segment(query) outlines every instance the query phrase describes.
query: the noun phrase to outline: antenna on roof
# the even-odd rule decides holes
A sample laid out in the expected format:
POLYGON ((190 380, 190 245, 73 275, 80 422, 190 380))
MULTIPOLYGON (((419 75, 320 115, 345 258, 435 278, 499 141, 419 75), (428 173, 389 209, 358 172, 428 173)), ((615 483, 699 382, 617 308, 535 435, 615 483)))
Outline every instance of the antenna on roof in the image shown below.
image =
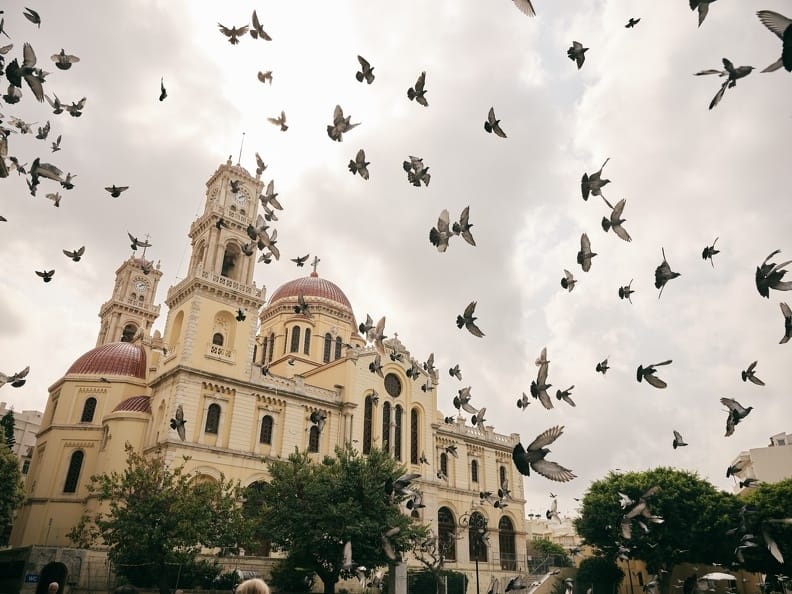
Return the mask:
POLYGON ((239 155, 237 165, 240 165, 242 149, 244 144, 245 131, 242 134, 242 139, 241 141, 239 155))

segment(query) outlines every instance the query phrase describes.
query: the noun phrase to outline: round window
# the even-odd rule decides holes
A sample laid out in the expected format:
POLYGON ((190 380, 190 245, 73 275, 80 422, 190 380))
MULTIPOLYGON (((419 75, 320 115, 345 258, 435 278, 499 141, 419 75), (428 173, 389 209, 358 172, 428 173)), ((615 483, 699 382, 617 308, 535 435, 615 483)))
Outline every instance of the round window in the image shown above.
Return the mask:
POLYGON ((400 396, 402 388, 402 383, 398 376, 392 373, 388 373, 384 379, 384 384, 386 391, 390 396, 395 397, 400 396))

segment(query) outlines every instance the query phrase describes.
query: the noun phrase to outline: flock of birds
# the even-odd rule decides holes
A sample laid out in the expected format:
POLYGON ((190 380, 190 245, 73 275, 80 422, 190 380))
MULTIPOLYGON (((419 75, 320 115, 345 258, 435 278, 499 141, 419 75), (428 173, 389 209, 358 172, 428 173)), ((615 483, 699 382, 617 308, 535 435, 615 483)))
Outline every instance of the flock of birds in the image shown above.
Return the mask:
MULTIPOLYGON (((44 89, 49 73, 44 71, 31 44, 23 43, 21 56, 8 60, 15 44, 0 46, 0 66, 9 85, 2 99, 9 107, 21 102, 25 85, 37 102, 47 102, 56 116, 65 112, 78 119, 86 107, 86 97, 68 103, 44 89)), ((29 165, 8 151, 14 134, 35 134, 36 139, 47 142, 52 128, 49 121, 34 131, 34 125, 16 117, 0 114, 0 178, 8 177, 12 171, 25 177, 31 195, 35 197, 42 179, 59 185, 65 191, 73 190, 75 174, 67 173, 38 155, 29 165)), ((530 476, 531 470, 553 481, 564 482, 574 479, 575 473, 556 462, 547 460, 548 447, 561 436, 565 427, 556 425, 540 433, 526 446, 519 442, 512 451, 513 464, 522 475, 530 476)), ((246 257, 260 252, 259 263, 280 259, 276 230, 270 231, 270 223, 279 220, 276 211, 283 211, 271 180, 258 198, 264 214, 246 229, 250 242, 241 247, 246 257)), ((601 198, 607 209, 601 220, 601 228, 627 243, 633 240, 624 225, 625 198, 611 204, 602 191, 612 181, 602 176, 608 158, 597 171, 582 175, 580 188, 583 201, 592 196, 601 198)), ((469 205, 465 207, 453 223, 448 210, 444 208, 429 233, 429 243, 443 254, 456 236, 475 248, 469 205)), ((782 56, 761 72, 771 72, 782 68, 792 73, 792 20, 771 10, 758 10, 758 19, 782 41, 782 56)), ((771 290, 792 291, 792 282, 783 280, 792 260, 776 263, 771 261, 781 250, 775 250, 756 268, 755 286, 762 297, 769 298, 771 290)), ((517 400, 517 408, 524 410, 536 399, 546 410, 555 407, 550 394, 548 350, 544 347, 536 360, 537 374, 528 391, 517 400)), ((376 324, 369 315, 358 330, 378 351, 368 369, 383 378, 383 359, 401 360, 402 356, 395 348, 387 351, 384 315, 376 324)), ((634 521, 646 530, 646 523, 661 523, 663 519, 650 513, 648 501, 656 491, 650 490, 636 502, 623 499, 622 505, 626 510, 621 528, 624 538, 629 539, 634 521)), ((718 105, 727 90, 754 71, 752 66, 736 66, 724 57, 723 68, 698 71, 696 76, 715 75, 724 79, 709 107, 718 105)), ((255 40, 272 41, 254 10, 249 24, 238 26, 217 25, 221 34, 234 46, 248 35, 255 40)), ((337 104, 325 132, 332 141, 343 142, 344 135, 360 125, 337 104)), ((409 377, 422 382, 421 390, 431 391, 439 380, 432 353, 426 362, 410 361, 409 377)), ((423 506, 420 492, 409 486, 419 475, 407 475, 386 486, 387 495, 403 495, 408 509, 423 506)), ((452 401, 457 411, 470 413, 472 425, 483 428, 486 408, 471 405, 471 386, 460 388, 452 401)), ((411 155, 401 164, 411 185, 428 187, 432 175, 421 157, 411 155)), ((668 385, 658 374, 658 368, 672 364, 671 359, 636 367, 636 379, 660 390, 668 385)), ((730 397, 719 400, 727 408, 726 437, 752 412, 730 397)), ((475 317, 476 301, 471 301, 456 318, 456 326, 479 338, 485 336, 475 317)), ((661 247, 662 260, 654 270, 654 282, 660 298, 667 284, 681 275, 672 269, 661 247)), ((407 99, 428 109, 427 71, 422 71, 406 92, 407 99)), ((576 261, 584 273, 588 273, 596 256, 588 233, 582 233, 576 261)), ((361 148, 347 166, 351 174, 368 181, 370 173, 365 151, 361 148)), ((481 502, 505 508, 511 496, 506 482, 496 492, 481 491, 481 502)), ((357 55, 359 69, 353 74, 358 82, 370 85, 375 81, 374 67, 365 57, 357 55)), ((484 131, 503 139, 509 138, 491 106, 483 123, 484 131)), ((50 58, 58 70, 67 71, 81 60, 62 48, 50 58)), ((590 48, 575 40, 566 54, 581 69, 590 48)), ((0 385, 23 386, 29 371, 28 367, 15 373, 0 373, 0 385)), ((785 331, 779 343, 787 343, 792 337, 792 311, 787 303, 780 302, 785 331)), ((169 424, 182 441, 186 439, 184 414, 180 404, 169 424)), ((698 13, 699 27, 705 20, 712 0, 689 0, 690 8, 698 13)), ((741 372, 742 380, 762 387, 765 383, 756 376, 757 360, 741 372)), ((571 293, 579 281, 571 271, 563 268, 562 288, 571 293)), ((571 386, 555 392, 556 400, 575 408, 571 386)), ((266 119, 285 133, 289 128, 284 109, 278 115, 266 119)), ((713 266, 718 238, 702 250, 701 257, 713 266)), ((531 0, 512 0, 519 10, 529 16, 536 16, 531 0)), ((76 263, 85 255, 85 245, 75 249, 62 249, 64 255, 76 263)), ((351 543, 344 544, 344 568, 361 570, 352 560, 351 543)), ((632 280, 618 287, 618 297, 632 303, 632 280)), ((321 432, 327 419, 323 413, 313 412, 308 421, 321 432)), ((112 198, 119 198, 130 186, 112 184, 104 188, 112 198)), ((43 23, 38 11, 26 8, 23 16, 38 28, 43 23)), ((507 582, 505 592, 528 587, 519 576, 507 582)), ((300 295, 294 313, 310 315, 310 307, 300 295)), ((259 71, 257 77, 264 84, 273 85, 273 71, 259 71)), ((689 445, 677 430, 673 430, 673 449, 689 445)), ((132 250, 152 246, 128 233, 132 250)), ((34 271, 46 284, 52 280, 55 269, 34 271)), ((448 369, 449 376, 461 381, 463 376, 458 363, 448 369)), ((58 208, 63 196, 56 190, 45 195, 58 208)), ((169 96, 162 76, 157 100, 163 101, 169 96)), ((607 357, 596 365, 595 372, 606 374, 609 366, 607 357)), ((53 154, 61 149, 61 134, 48 146, 53 154)), ((268 167, 256 152, 257 176, 268 167)), ((309 254, 291 259, 299 268, 309 259, 309 254)), ((444 447, 447 455, 458 456, 455 443, 444 447)), ((383 547, 395 555, 387 540, 395 534, 383 534, 383 547)), ((237 194, 241 189, 241 180, 234 180, 230 192, 237 194)), ((547 519, 559 518, 556 504, 547 513, 547 519)), ((625 27, 636 28, 641 18, 630 18, 625 27)), ((500 584, 493 578, 489 592, 500 592, 500 584)), ((0 35, 11 39, 0 17, 0 35)), ((237 320, 244 321, 247 312, 239 308, 237 320)), ((217 221, 217 228, 229 225, 222 218, 217 221)), ((449 480, 440 469, 438 479, 449 480)), ((766 543, 774 557, 778 551, 766 543)), ((454 423, 454 417, 446 417, 446 423, 454 423)), ((727 477, 740 469, 730 468, 727 477)), ((422 452, 421 463, 429 463, 422 452)))

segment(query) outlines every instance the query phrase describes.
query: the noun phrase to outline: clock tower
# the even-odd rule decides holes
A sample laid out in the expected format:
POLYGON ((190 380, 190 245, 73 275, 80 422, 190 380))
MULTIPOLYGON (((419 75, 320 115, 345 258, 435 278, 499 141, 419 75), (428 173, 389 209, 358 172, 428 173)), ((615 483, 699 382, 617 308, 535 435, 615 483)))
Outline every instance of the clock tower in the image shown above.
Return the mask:
POLYGON ((101 322, 96 346, 114 342, 131 342, 141 330, 147 336, 160 312, 160 306, 154 304, 157 286, 162 275, 159 265, 145 259, 145 248, 140 256, 135 253, 117 269, 114 289, 111 298, 101 306, 99 314, 101 322))

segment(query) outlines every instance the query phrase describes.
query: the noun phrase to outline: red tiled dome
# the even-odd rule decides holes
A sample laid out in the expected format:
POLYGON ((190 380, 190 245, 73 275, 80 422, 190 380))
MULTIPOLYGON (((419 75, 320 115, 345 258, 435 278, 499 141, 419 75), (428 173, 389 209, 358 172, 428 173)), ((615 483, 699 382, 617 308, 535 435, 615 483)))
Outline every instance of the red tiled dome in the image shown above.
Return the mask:
POLYGON ((136 412, 151 413, 150 398, 151 397, 143 395, 134 397, 128 398, 121 402, 114 408, 113 412, 120 412, 125 411, 136 412))
POLYGON ((102 345, 84 354, 73 363, 66 374, 120 375, 146 379, 146 353, 142 346, 125 342, 117 342, 102 345))
POLYGON ((274 305, 278 300, 289 298, 295 298, 302 294, 305 298, 314 297, 326 299, 333 301, 340 305, 351 313, 352 307, 348 299, 342 290, 335 284, 325 279, 321 278, 314 272, 310 276, 297 279, 287 282, 274 291, 269 301, 269 305, 274 305))

